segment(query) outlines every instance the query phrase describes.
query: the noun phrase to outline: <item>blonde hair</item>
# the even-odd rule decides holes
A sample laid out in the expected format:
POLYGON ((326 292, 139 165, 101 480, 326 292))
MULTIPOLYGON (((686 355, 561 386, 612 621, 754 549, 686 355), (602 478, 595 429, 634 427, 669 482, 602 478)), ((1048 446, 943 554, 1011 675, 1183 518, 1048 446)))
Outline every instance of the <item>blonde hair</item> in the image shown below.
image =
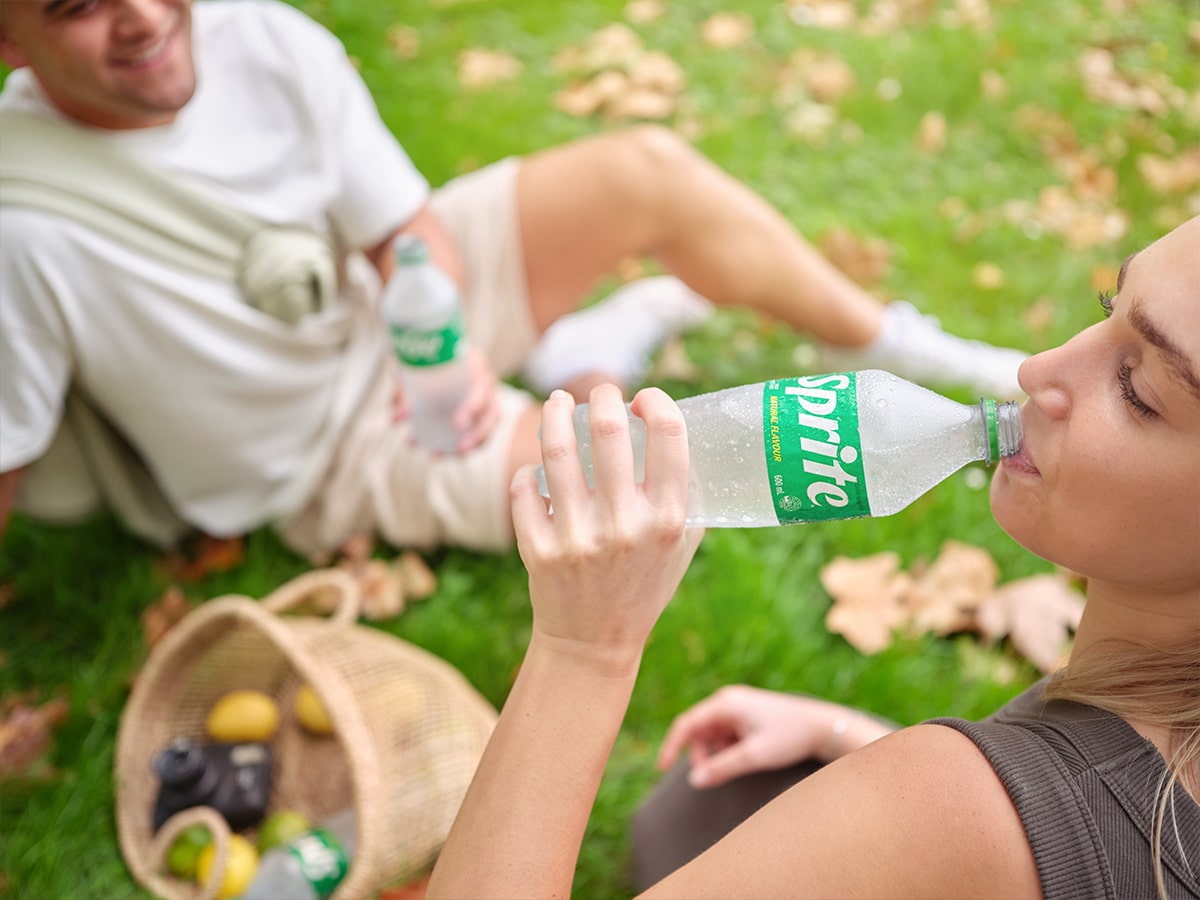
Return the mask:
POLYGON ((1115 640, 1098 643, 1076 657, 1050 679, 1043 694, 1046 699, 1070 700, 1114 712, 1122 718, 1166 729, 1170 737, 1166 758, 1168 771, 1157 787, 1152 837, 1155 878, 1159 897, 1168 900, 1162 866, 1162 844, 1169 806, 1173 807, 1174 788, 1177 781, 1200 801, 1200 652, 1194 644, 1165 649, 1131 641, 1115 640))

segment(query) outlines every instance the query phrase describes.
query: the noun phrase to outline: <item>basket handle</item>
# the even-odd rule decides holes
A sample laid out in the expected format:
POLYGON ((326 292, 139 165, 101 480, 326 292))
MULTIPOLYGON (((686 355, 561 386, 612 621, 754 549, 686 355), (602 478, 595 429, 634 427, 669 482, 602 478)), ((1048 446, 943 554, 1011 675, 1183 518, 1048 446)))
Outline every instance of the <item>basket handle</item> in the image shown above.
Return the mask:
POLYGON ((226 820, 217 810, 208 806, 198 806, 185 809, 171 816, 156 832, 150 845, 150 857, 160 867, 164 866, 169 849, 179 835, 187 828, 194 825, 202 825, 208 828, 216 848, 213 868, 207 883, 198 887, 197 900, 214 900, 219 887, 223 882, 230 855, 230 829, 226 820))
POLYGON ((318 589, 331 588, 339 595, 337 606, 330 616, 331 622, 350 623, 357 619, 362 595, 358 583, 349 573, 337 568, 326 568, 305 573, 290 580, 262 599, 261 605, 270 612, 280 613, 296 606, 318 589))

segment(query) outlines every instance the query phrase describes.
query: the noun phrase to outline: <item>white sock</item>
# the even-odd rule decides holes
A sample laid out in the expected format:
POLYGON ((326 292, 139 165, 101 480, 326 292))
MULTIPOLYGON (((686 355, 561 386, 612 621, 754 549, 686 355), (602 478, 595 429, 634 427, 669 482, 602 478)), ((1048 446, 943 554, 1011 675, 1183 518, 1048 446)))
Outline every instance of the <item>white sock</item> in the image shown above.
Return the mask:
POLYGON ((625 388, 638 384, 648 371, 651 355, 667 339, 701 323, 712 314, 714 306, 673 276, 657 276, 628 283, 600 302, 561 318, 549 328, 531 354, 522 373, 523 381, 543 395, 587 374, 600 372, 612 377, 625 388))
POLYGON ((886 306, 881 331, 872 342, 861 348, 844 348, 825 345, 818 348, 818 367, 824 371, 848 371, 875 368, 886 370, 909 380, 929 386, 954 385, 968 387, 986 396, 1007 399, 1022 396, 1017 379, 1017 369, 1027 355, 1022 352, 956 336, 943 330, 936 318, 922 314, 908 303, 898 301, 886 306))

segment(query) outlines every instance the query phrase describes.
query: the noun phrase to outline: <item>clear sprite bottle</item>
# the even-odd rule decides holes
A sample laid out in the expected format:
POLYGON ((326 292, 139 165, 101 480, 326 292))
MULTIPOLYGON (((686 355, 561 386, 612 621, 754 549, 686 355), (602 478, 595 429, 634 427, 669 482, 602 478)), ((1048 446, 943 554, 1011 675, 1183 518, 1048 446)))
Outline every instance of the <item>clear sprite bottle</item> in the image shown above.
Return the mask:
POLYGON ((403 372, 405 395, 409 407, 414 440, 426 449, 451 454, 457 450, 460 435, 451 418, 469 389, 469 375, 460 296, 457 286, 431 259, 424 241, 413 235, 401 235, 393 245, 397 267, 384 288, 383 310, 403 372))
POLYGON ((356 822, 354 808, 347 808, 332 815, 316 827, 270 850, 260 858, 253 882, 239 900, 327 900, 348 872, 356 847, 356 822))
MULTIPOLYGON (((687 425, 690 453, 688 524, 709 527, 758 527, 894 514, 962 467, 977 460, 991 464, 1019 452, 1023 437, 1018 403, 981 399, 978 404, 962 404, 884 371, 868 370, 780 379, 713 392, 677 401, 687 425)), ((591 444, 586 403, 575 409, 574 422, 579 451, 588 483, 592 484, 591 444)), ((637 481, 644 479, 645 424, 630 414, 637 481)), ((542 495, 549 496, 541 466, 536 472, 542 495)))

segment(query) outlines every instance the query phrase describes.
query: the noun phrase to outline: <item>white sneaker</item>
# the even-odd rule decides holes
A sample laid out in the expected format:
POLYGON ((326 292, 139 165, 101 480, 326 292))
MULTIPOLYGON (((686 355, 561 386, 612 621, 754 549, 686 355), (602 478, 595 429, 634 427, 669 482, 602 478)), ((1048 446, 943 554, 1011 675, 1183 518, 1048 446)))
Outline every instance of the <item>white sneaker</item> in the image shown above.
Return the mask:
POLYGON ((630 282, 596 304, 561 318, 550 327, 533 350, 522 373, 522 379, 532 388, 544 394, 588 373, 602 372, 613 377, 625 388, 641 383, 648 372, 651 354, 667 339, 701 323, 712 315, 714 306, 673 276, 657 276, 630 282))
POLYGON ((878 337, 864 348, 851 348, 822 345, 817 350, 818 369, 822 371, 852 371, 871 368, 882 369, 914 382, 929 386, 952 385, 967 387, 989 398, 1014 399, 1024 396, 1016 378, 1018 367, 1028 355, 1020 351, 962 338, 945 332, 935 317, 922 314, 908 302, 892 302, 885 309, 883 327, 878 337))

